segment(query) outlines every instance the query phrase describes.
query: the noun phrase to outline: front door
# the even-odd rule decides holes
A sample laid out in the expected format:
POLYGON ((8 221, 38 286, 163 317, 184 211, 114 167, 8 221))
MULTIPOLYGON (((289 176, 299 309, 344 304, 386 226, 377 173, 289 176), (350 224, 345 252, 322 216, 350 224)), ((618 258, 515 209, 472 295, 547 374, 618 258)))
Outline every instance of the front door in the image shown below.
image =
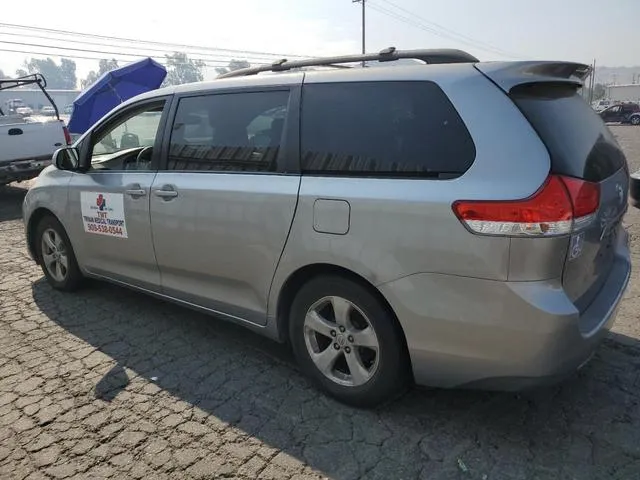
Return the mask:
POLYGON ((269 288, 288 235, 295 211, 300 178, 297 173, 288 174, 286 165, 297 157, 295 145, 298 133, 298 117, 292 92, 288 87, 270 90, 209 94, 180 98, 168 141, 164 163, 154 181, 151 194, 151 218, 154 243, 164 294, 229 315, 260 324, 265 324, 269 288))
POLYGON ((619 106, 614 106, 610 107, 602 112, 601 113, 601 118, 606 122, 616 123, 622 121, 622 107, 618 105, 619 106))
POLYGON ((157 169, 161 139, 159 134, 166 100, 155 100, 131 106, 99 126, 84 141, 92 143, 86 148, 80 147, 90 155, 91 166, 86 173, 76 173, 69 184, 70 226, 70 236, 80 263, 90 273, 106 277, 132 285, 153 290, 159 290, 160 279, 152 244, 149 209, 150 191, 157 169))

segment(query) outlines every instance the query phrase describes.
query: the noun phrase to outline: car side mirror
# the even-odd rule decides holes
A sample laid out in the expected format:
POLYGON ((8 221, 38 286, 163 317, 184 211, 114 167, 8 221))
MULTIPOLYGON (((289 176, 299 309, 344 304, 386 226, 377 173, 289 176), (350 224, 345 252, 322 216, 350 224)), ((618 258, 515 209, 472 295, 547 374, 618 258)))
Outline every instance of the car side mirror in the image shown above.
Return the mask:
POLYGON ((77 148, 69 146, 61 148, 55 151, 52 158, 52 162, 54 166, 60 170, 74 171, 79 169, 79 152, 77 148))

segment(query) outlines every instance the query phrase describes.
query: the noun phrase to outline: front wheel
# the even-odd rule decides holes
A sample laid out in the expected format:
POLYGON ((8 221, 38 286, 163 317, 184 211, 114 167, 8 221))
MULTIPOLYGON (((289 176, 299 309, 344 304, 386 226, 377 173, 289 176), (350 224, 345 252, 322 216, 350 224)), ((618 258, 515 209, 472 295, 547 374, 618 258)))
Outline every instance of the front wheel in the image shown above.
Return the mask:
POLYGON ((631 116, 630 123, 635 126, 636 126, 640 125, 640 116, 633 116, 632 118, 631 116))
POLYGON ((53 288, 65 291, 74 291, 80 286, 82 278, 70 241, 64 229, 58 220, 48 215, 42 219, 38 225, 36 233, 36 248, 41 267, 46 278, 53 288))
POLYGON ((357 283, 337 276, 326 276, 311 280, 301 288, 294 300, 290 314, 290 338, 294 353, 303 371, 322 389, 338 400, 357 407, 371 407, 390 399, 402 393, 409 380, 409 368, 402 335, 393 315, 385 305, 368 289, 357 283))

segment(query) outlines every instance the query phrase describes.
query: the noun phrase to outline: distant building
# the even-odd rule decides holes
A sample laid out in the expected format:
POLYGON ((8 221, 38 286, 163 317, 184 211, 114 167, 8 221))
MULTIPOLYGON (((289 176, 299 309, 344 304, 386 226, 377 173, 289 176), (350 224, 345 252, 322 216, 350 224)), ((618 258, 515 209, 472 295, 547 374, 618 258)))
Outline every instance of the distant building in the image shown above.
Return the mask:
MULTIPOLYGON (((39 111, 42 107, 50 105, 49 101, 39 89, 33 89, 18 88, 0 91, 0 108, 4 105, 7 100, 14 99, 21 99, 30 107, 35 111, 39 111)), ((56 105, 60 111, 67 105, 72 103, 80 93, 80 90, 65 90, 47 89, 47 93, 51 96, 56 105)))
POLYGON ((640 84, 626 84, 624 85, 611 85, 606 87, 606 98, 607 98, 613 101, 621 101, 640 102, 640 84))

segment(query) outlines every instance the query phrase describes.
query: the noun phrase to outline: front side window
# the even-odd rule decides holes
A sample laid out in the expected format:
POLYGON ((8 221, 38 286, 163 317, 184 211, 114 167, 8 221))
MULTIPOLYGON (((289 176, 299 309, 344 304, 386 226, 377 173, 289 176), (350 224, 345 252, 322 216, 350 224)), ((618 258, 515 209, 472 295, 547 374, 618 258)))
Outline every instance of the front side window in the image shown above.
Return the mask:
POLYGON ((93 169, 108 170, 133 168, 140 169, 147 169, 151 160, 152 149, 156 141, 165 102, 151 104, 125 113, 112 124, 103 129, 98 131, 92 139, 91 156, 91 165, 93 169))
POLYGON ((277 158, 283 135, 289 97, 289 92, 285 91, 219 94, 184 98, 180 100, 173 125, 170 142, 168 170, 222 171, 227 172, 272 172, 277 170, 277 158))
POLYGON ((394 177, 451 178, 463 174, 475 160, 475 146, 465 125, 444 92, 434 82, 419 82, 362 82, 306 85, 303 89, 301 135, 303 173, 319 175, 388 176, 394 177))

